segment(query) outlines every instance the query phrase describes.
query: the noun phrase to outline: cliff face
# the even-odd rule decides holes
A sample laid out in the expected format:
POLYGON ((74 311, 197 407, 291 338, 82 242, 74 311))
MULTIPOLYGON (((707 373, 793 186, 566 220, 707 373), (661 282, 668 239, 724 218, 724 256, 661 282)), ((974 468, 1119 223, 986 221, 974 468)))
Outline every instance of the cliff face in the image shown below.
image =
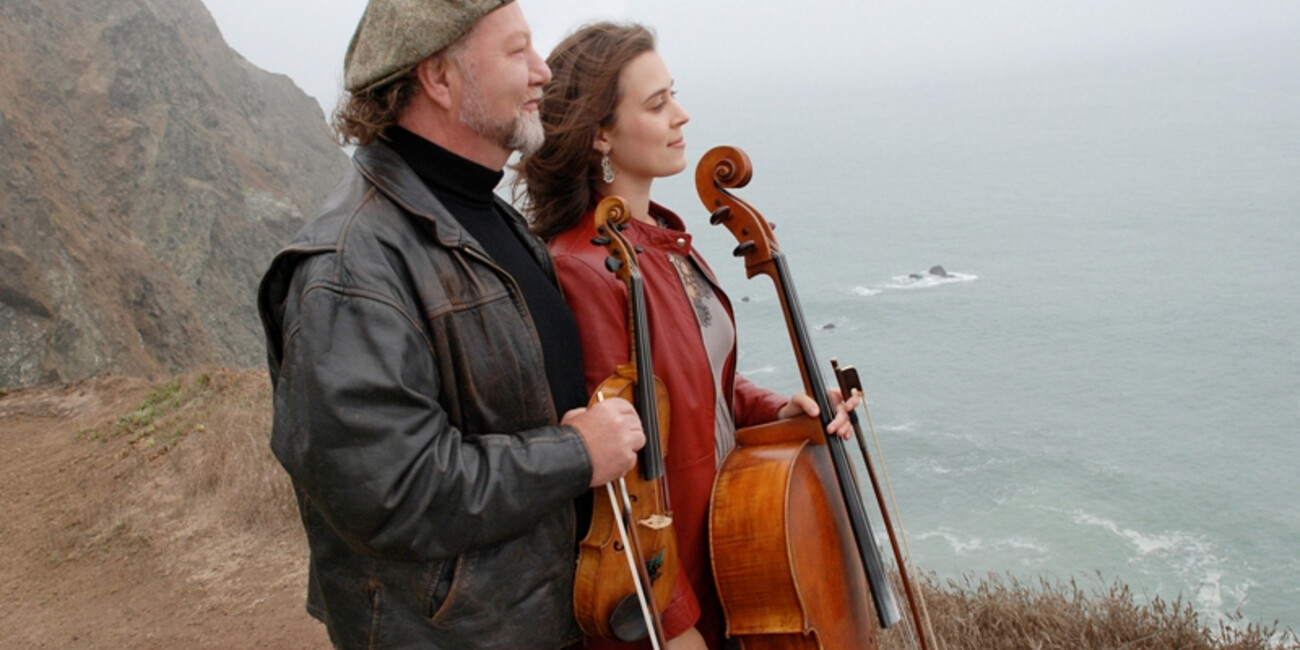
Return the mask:
POLYGON ((5 0, 0 3, 0 388, 70 380, 106 373, 154 377, 208 364, 258 365, 264 352, 255 306, 255 285, 274 251, 291 236, 339 178, 348 162, 331 140, 319 105, 284 77, 255 68, 227 46, 200 0, 5 0))

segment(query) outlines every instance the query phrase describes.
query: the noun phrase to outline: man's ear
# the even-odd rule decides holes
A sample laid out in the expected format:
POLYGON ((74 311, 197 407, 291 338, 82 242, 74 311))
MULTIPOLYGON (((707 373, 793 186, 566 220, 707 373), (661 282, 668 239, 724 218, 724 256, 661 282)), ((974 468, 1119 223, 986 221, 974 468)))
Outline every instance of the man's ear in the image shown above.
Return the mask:
POLYGON ((435 104, 450 112, 453 104, 453 98, 458 95, 460 86, 459 69, 445 57, 436 56, 425 59, 416 65, 415 71, 422 93, 429 97, 435 104))

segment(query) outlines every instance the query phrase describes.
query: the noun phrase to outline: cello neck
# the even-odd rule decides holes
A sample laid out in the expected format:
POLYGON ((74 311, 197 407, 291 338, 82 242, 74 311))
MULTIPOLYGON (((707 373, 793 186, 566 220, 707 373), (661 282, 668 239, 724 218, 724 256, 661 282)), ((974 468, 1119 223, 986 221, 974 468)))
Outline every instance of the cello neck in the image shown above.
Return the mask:
POLYGON ((781 303, 805 390, 818 404, 823 426, 828 425, 833 418, 835 411, 831 404, 826 384, 821 374, 817 371, 818 363, 793 281, 791 279, 785 255, 778 250, 772 253, 772 275, 781 303))

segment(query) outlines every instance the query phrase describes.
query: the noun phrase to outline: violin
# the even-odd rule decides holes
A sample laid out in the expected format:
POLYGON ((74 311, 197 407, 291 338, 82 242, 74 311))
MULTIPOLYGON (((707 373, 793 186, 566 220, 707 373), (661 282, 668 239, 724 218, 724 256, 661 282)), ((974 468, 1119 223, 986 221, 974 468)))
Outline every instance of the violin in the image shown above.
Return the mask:
POLYGON ((696 169, 696 188, 715 225, 724 225, 739 242, 734 254, 745 259, 748 278, 768 274, 776 286, 806 392, 818 402, 820 418, 792 418, 736 431, 737 447, 726 457, 715 481, 710 508, 710 549, 717 588, 724 610, 728 637, 740 637, 743 648, 816 648, 845 649, 878 647, 875 621, 884 629, 900 620, 897 603, 881 561, 852 466, 841 439, 824 434, 835 412, 821 375, 785 259, 769 223, 752 207, 726 190, 745 186, 752 177, 752 165, 743 151, 732 147, 716 147, 705 154, 696 169))
POLYGON ((607 248, 606 267, 628 287, 629 362, 622 364, 593 392, 592 403, 619 396, 634 403, 647 438, 645 446, 638 452, 638 464, 623 477, 605 487, 609 499, 595 498, 590 530, 580 543, 574 590, 574 613, 585 634, 629 643, 649 636, 654 647, 662 648, 665 641, 660 613, 668 604, 678 571, 676 536, 672 524, 664 461, 667 442, 669 407, 666 386, 654 375, 644 289, 636 257, 638 251, 621 234, 631 214, 621 197, 607 197, 595 209, 596 238, 591 241, 607 248))

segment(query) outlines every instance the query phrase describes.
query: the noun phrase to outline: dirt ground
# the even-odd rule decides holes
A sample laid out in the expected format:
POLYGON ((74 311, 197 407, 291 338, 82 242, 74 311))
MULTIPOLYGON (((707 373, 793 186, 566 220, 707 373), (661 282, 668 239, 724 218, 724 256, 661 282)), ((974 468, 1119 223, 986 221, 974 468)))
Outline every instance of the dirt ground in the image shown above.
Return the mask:
POLYGON ((209 396, 198 395, 196 405, 172 406, 172 415, 132 429, 123 420, 158 393, 157 383, 113 376, 69 385, 9 391, 0 400, 0 594, 0 647, 11 649, 42 648, 272 648, 288 650, 329 647, 323 627, 304 612, 306 548, 292 511, 287 482, 266 449, 267 405, 265 372, 220 370, 202 377, 209 396), (223 402, 218 410, 209 401, 223 402))

